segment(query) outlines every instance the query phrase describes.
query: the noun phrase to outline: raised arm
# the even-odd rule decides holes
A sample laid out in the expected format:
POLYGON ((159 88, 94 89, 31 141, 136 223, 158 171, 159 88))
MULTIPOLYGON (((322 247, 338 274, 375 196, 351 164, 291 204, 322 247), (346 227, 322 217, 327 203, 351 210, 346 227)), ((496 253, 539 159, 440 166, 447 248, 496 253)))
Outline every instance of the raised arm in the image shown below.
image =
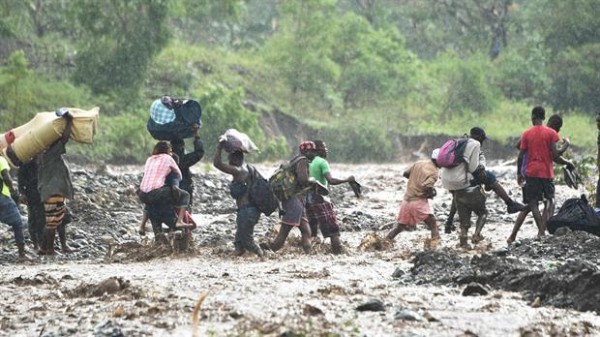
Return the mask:
POLYGON ((216 168, 225 173, 229 174, 233 176, 234 180, 241 180, 243 172, 242 172, 241 168, 237 166, 231 165, 222 161, 223 142, 218 142, 217 146, 213 160, 213 164, 216 168))

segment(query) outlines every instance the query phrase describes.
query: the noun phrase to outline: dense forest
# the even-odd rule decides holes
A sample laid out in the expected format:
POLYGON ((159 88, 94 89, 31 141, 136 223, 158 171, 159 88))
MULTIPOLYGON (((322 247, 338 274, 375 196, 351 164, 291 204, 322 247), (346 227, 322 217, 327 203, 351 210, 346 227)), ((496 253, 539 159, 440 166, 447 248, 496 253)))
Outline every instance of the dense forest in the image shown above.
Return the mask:
POLYGON ((593 120, 600 104, 600 1, 518 0, 124 0, 0 0, 0 133, 28 121, 35 113, 67 106, 101 109, 99 133, 93 146, 73 145, 71 153, 87 159, 118 163, 142 163, 154 141, 145 129, 151 101, 165 94, 198 100, 203 108, 201 135, 210 154, 218 135, 232 127, 248 133, 262 150, 253 160, 285 158, 291 154, 291 146, 283 136, 266 132, 261 121, 266 115, 281 114, 293 117, 328 142, 338 161, 387 161, 395 159, 394 138, 398 135, 437 134, 459 135, 476 125, 486 128, 491 139, 508 144, 530 125, 530 110, 535 105, 544 105, 549 113, 560 113, 566 119, 562 133, 581 149, 595 151, 596 128, 593 120))

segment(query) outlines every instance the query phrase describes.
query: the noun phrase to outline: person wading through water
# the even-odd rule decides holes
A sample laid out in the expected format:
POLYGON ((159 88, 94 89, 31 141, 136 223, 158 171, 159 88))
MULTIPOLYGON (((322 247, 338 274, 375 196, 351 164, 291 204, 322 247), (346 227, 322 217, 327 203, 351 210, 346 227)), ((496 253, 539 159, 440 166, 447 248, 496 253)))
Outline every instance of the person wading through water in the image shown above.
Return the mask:
MULTIPOLYGON (((340 228, 337 220, 337 216, 329 197, 320 195, 316 189, 309 192, 306 209, 312 236, 316 238, 319 228, 324 238, 330 238, 332 253, 339 254, 343 251, 340 239, 340 228)), ((355 181, 354 176, 350 176, 344 179, 339 179, 332 176, 329 163, 326 159, 328 155, 328 149, 325 143, 321 140, 314 140, 316 148, 310 156, 314 158, 309 163, 309 173, 311 177, 315 179, 327 188, 331 185, 337 185, 350 182, 355 181)))
POLYGON ((433 245, 437 244, 440 237, 436 220, 428 201, 437 195, 434 186, 438 179, 439 173, 439 167, 436 161, 440 149, 435 149, 432 153, 430 159, 418 161, 405 170, 403 174, 408 180, 406 191, 396 220, 396 224, 392 230, 387 234, 386 239, 392 242, 396 236, 403 231, 411 229, 415 227, 417 223, 424 221, 430 230, 433 245))
MULTIPOLYGON (((554 201, 555 189, 553 180, 554 174, 553 160, 560 160, 561 155, 568 146, 568 142, 560 149, 556 146, 560 139, 556 129, 542 125, 545 118, 545 109, 539 106, 533 108, 531 114, 532 127, 525 131, 521 137, 520 144, 520 150, 517 161, 517 182, 523 189, 523 199, 528 205, 527 211, 521 212, 517 218, 511 234, 507 240, 509 244, 515 241, 518 232, 528 212, 532 212, 538 231, 538 237, 545 235, 547 221, 554 211, 554 201), (545 206, 543 215, 539 209, 539 201, 543 201, 545 206)), ((551 123, 556 127, 559 121, 551 123)), ((571 166, 574 164, 568 162, 571 166)))
POLYGON ((484 172, 484 169, 480 162, 481 156, 480 157, 481 138, 485 139, 485 131, 478 127, 474 127, 470 132, 476 137, 469 137, 463 154, 462 163, 454 167, 441 169, 441 175, 442 185, 453 194, 453 203, 456 207, 459 217, 460 227, 459 246, 466 249, 471 248, 468 244, 468 231, 471 225, 471 215, 473 212, 478 216, 475 231, 472 237, 472 242, 477 243, 484 239, 480 233, 486 221, 488 213, 485 206, 486 197, 480 185, 473 186, 471 177, 479 172, 484 172))
POLYGON ((57 230, 58 230, 61 249, 65 253, 74 251, 67 245, 66 236, 66 226, 71 220, 71 215, 67 205, 68 200, 73 200, 73 187, 69 168, 63 156, 66 152, 66 144, 68 141, 71 133, 73 116, 65 109, 60 109, 55 112, 59 116, 66 119, 67 123, 61 139, 57 141, 44 152, 37 157, 38 175, 38 187, 41 199, 44 205, 46 228, 44 231, 44 238, 41 243, 39 253, 41 255, 55 255, 54 242, 57 230))
MULTIPOLYGON (((144 174, 139 189, 139 195, 140 199, 144 204, 149 205, 158 204, 174 206, 177 210, 177 216, 175 228, 186 228, 191 226, 182 221, 189 203, 189 194, 185 191, 179 188, 178 184, 166 184, 164 183, 174 178, 178 182, 181 178, 181 172, 176 162, 172 156, 172 151, 170 143, 166 141, 159 141, 155 146, 151 156, 147 159, 144 170, 144 174), (173 172, 174 177, 166 178, 173 172)), ((154 222, 153 227, 156 233, 158 229, 154 227, 154 222)))
POLYGON ((250 202, 249 195, 250 172, 248 166, 244 161, 244 153, 240 150, 236 150, 229 154, 228 163, 223 163, 221 158, 224 142, 218 142, 217 149, 213 161, 213 165, 219 170, 232 176, 232 181, 229 187, 231 197, 235 199, 237 208, 236 213, 236 230, 234 244, 236 254, 240 256, 244 254, 246 250, 254 253, 260 257, 263 257, 263 251, 255 242, 253 236, 254 232, 254 228, 258 221, 261 213, 259 209, 250 202))
POLYGON ((25 248, 25 241, 23 231, 23 226, 21 216, 16 203, 14 201, 19 199, 18 191, 14 189, 12 180, 9 173, 10 167, 6 158, 0 155, 0 173, 1 177, 0 182, 0 221, 11 226, 13 230, 18 252, 19 261, 24 262, 29 260, 26 255, 25 248))
POLYGON ((301 233, 301 240, 303 249, 306 254, 310 253, 311 249, 311 234, 305 209, 307 190, 317 181, 309 176, 309 160, 314 157, 315 144, 311 141, 303 141, 299 146, 300 154, 289 161, 292 166, 295 178, 295 189, 291 197, 286 200, 282 200, 283 214, 281 218, 281 225, 278 233, 276 237, 269 245, 270 250, 276 251, 282 248, 290 232, 294 227, 298 227, 301 233))
MULTIPOLYGON (((480 152, 480 156, 479 160, 480 164, 480 168, 473 174, 471 184, 474 185, 483 185, 486 191, 494 191, 505 203, 507 207, 507 213, 511 214, 522 211, 526 209, 526 206, 512 199, 508 194, 504 187, 499 183, 495 174, 485 168, 486 164, 486 159, 482 150, 480 152)), ((456 211, 456 206, 452 203, 450 212, 445 223, 445 233, 451 233, 454 229, 453 221, 456 211)), ((480 128, 476 127, 470 130, 469 136, 482 144, 487 138, 484 130, 480 128)))

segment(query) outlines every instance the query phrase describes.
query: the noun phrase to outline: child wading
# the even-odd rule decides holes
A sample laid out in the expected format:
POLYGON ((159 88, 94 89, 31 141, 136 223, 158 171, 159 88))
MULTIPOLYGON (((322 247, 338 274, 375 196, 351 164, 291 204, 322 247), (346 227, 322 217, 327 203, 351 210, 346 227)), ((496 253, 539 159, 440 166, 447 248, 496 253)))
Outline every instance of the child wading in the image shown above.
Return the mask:
POLYGON ((439 168, 436 161, 439 149, 433 151, 430 159, 418 161, 406 170, 402 175, 409 179, 402 203, 401 204, 395 227, 387 234, 387 239, 391 241, 401 232, 415 227, 417 223, 424 221, 430 230, 432 240, 437 241, 440 237, 436 220, 429 204, 428 199, 433 198, 436 194, 434 187, 439 175, 439 168))

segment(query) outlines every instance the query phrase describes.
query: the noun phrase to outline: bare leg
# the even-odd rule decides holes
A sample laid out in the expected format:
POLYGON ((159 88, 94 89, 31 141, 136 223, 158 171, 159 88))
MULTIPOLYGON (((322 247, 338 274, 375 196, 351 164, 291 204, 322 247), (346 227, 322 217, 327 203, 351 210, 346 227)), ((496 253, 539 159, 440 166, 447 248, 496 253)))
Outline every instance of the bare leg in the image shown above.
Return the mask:
POLYGON ((542 216, 539 210, 538 200, 534 200, 528 204, 528 206, 532 213, 537 227, 538 227, 538 237, 544 236, 545 234, 545 230, 544 223, 542 219, 542 216))
POLYGON ((483 240, 484 240, 484 238, 481 234, 482 229, 487 219, 487 212, 483 213, 483 214, 479 215, 476 222, 476 226, 474 234, 472 238, 472 243, 477 243, 483 240))
POLYGON ((146 233, 146 226, 148 219, 148 214, 144 209, 143 211, 143 215, 139 230, 138 229, 138 233, 142 236, 144 236, 146 233))
POLYGON ((424 221, 426 225, 427 225, 431 232, 431 239, 440 239, 440 236, 437 224, 435 217, 431 214, 424 220, 424 221))
POLYGON ((547 223, 549 219, 554 213, 555 206, 554 199, 548 199, 544 201, 544 206, 545 204, 544 210, 542 213, 542 218, 544 226, 544 228, 547 228, 547 223))
POLYGON ((176 228, 186 228, 190 226, 182 221, 185 214, 186 210, 185 206, 177 209, 177 217, 176 228))
POLYGON ((402 224, 396 223, 394 227, 391 231, 387 234, 386 239, 390 241, 393 241, 396 236, 400 233, 406 229, 406 225, 402 224))
POLYGON ((302 245, 303 249, 306 254, 309 254, 311 250, 311 234, 310 227, 308 223, 309 222, 301 222, 299 229, 301 233, 301 237, 302 245))
POLYGON ((508 245, 509 244, 513 243, 516 239, 518 232, 520 229, 526 217, 529 213, 530 211, 528 210, 524 210, 526 211, 520 211, 518 215, 512 231, 512 232, 507 240, 508 245))
POLYGON ((506 191, 503 186, 497 182, 491 186, 493 191, 504 201, 508 208, 507 211, 510 214, 517 212, 522 211, 526 208, 523 204, 516 202, 511 198, 509 197, 507 192, 506 191))
POLYGON ((280 229, 275 239, 269 245, 272 251, 277 251, 282 248, 289 234, 289 233, 293 227, 289 225, 285 224, 281 224, 280 229))
POLYGON ((66 238, 66 223, 63 222, 58 228, 59 242, 60 240, 61 247, 61 251, 66 254, 71 253, 76 251, 68 246, 66 238))
POLYGON ((330 236, 332 253, 337 255, 342 253, 342 247, 341 243, 340 236, 339 234, 335 234, 335 235, 330 236))

